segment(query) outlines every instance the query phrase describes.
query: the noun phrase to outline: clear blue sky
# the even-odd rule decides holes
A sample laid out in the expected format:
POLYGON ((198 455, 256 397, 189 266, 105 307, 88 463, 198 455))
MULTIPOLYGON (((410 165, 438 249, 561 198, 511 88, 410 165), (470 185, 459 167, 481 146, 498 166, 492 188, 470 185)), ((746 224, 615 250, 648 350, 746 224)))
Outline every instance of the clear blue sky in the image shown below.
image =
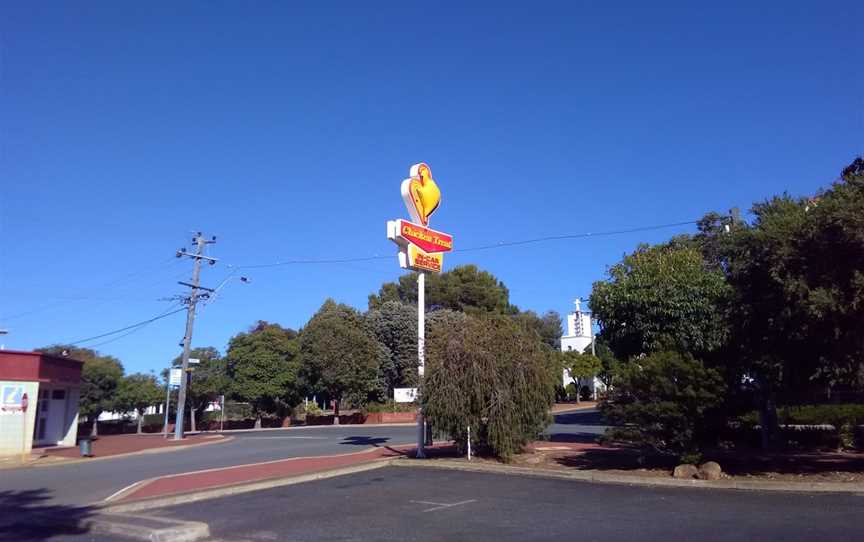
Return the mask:
MULTIPOLYGON (((161 299, 184 291, 175 281, 188 278, 192 262, 171 257, 198 229, 219 237, 212 251, 221 264, 203 269, 203 284, 214 286, 237 265, 303 258, 391 255, 393 259, 347 265, 297 265, 249 271, 253 284, 232 283, 198 318, 193 344, 224 348, 231 336, 261 318, 299 328, 328 296, 365 310, 367 295, 399 275, 394 246, 385 239, 385 220, 406 216, 398 188, 412 162, 428 161, 444 195, 432 225, 454 235, 457 248, 555 234, 610 230, 696 219, 711 210, 725 211, 785 191, 802 196, 828 184, 864 147, 864 87, 860 28, 864 3, 850 2, 609 2, 451 3, 403 2, 88 2, 4 2, 0 24, 0 326, 8 328, 7 348, 26 349, 93 336, 156 315, 170 306, 161 299)), ((573 297, 589 293, 592 282, 641 241, 654 243, 691 228, 676 229, 446 256, 445 266, 474 262, 507 283, 513 302, 526 309, 569 311, 573 297)), ((184 321, 182 312, 96 349, 120 357, 130 372, 159 369, 178 353, 184 321)))

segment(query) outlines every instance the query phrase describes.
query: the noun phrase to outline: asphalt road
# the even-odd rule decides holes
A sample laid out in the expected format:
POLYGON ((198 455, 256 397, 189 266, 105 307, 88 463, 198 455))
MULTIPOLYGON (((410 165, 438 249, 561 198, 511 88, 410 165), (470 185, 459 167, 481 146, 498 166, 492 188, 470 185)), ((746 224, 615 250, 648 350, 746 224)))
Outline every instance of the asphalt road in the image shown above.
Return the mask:
MULTIPOLYGON (((414 426, 354 426, 294 428, 270 431, 230 433, 234 441, 183 450, 94 460, 90 462, 12 470, 0 470, 0 496, 13 497, 16 493, 37 496, 42 505, 78 505, 99 502, 133 483, 158 476, 296 457, 348 453, 382 445, 411 444, 417 436, 414 426)), ((576 413, 556 415, 556 423, 547 430, 552 440, 591 440, 604 429, 595 411, 584 411, 576 413)))
POLYGON ((352 540, 406 540, 439 542, 443 540, 485 540, 497 542, 541 540, 619 541, 656 540, 768 541, 861 540, 864 536, 864 521, 861 517, 861 496, 763 493, 720 490, 633 487, 505 475, 411 468, 390 467, 343 477, 185 505, 161 511, 162 516, 209 523, 213 538, 225 540, 300 540, 307 541, 352 540))

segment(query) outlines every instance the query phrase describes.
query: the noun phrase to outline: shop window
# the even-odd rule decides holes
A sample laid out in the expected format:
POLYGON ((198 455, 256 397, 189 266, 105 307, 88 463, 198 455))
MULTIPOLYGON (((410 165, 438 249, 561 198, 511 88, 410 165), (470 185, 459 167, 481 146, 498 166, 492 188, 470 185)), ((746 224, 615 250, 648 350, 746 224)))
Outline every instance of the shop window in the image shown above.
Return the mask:
POLYGON ((61 389, 56 389, 52 391, 52 400, 65 400, 66 396, 66 394, 65 390, 61 389))

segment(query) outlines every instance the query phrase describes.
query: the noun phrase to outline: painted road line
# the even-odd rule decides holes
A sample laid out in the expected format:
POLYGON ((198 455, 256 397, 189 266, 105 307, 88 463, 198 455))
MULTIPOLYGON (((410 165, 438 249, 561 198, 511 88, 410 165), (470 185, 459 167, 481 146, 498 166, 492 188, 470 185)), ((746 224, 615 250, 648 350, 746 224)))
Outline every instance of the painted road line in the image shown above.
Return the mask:
POLYGON ((412 503, 428 505, 433 505, 433 507, 422 511, 423 512, 430 512, 463 505, 471 503, 476 502, 476 499, 472 499, 468 500, 462 501, 455 503, 438 503, 427 501, 417 501, 411 500, 412 503))
POLYGON ((104 502, 110 502, 114 500, 119 498, 135 489, 139 486, 144 484, 150 481, 150 479, 145 480, 140 480, 128 485, 117 491, 113 493, 104 499, 104 502))

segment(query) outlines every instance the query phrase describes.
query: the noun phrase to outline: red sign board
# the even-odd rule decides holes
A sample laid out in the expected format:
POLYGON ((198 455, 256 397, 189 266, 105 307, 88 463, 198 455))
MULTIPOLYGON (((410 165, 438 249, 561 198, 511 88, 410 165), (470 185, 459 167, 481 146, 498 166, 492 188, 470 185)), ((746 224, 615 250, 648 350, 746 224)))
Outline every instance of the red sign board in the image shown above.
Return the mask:
POLYGON ((448 252, 453 249, 453 240, 451 235, 433 230, 417 224, 404 220, 398 220, 398 235, 427 253, 433 253, 448 252))

